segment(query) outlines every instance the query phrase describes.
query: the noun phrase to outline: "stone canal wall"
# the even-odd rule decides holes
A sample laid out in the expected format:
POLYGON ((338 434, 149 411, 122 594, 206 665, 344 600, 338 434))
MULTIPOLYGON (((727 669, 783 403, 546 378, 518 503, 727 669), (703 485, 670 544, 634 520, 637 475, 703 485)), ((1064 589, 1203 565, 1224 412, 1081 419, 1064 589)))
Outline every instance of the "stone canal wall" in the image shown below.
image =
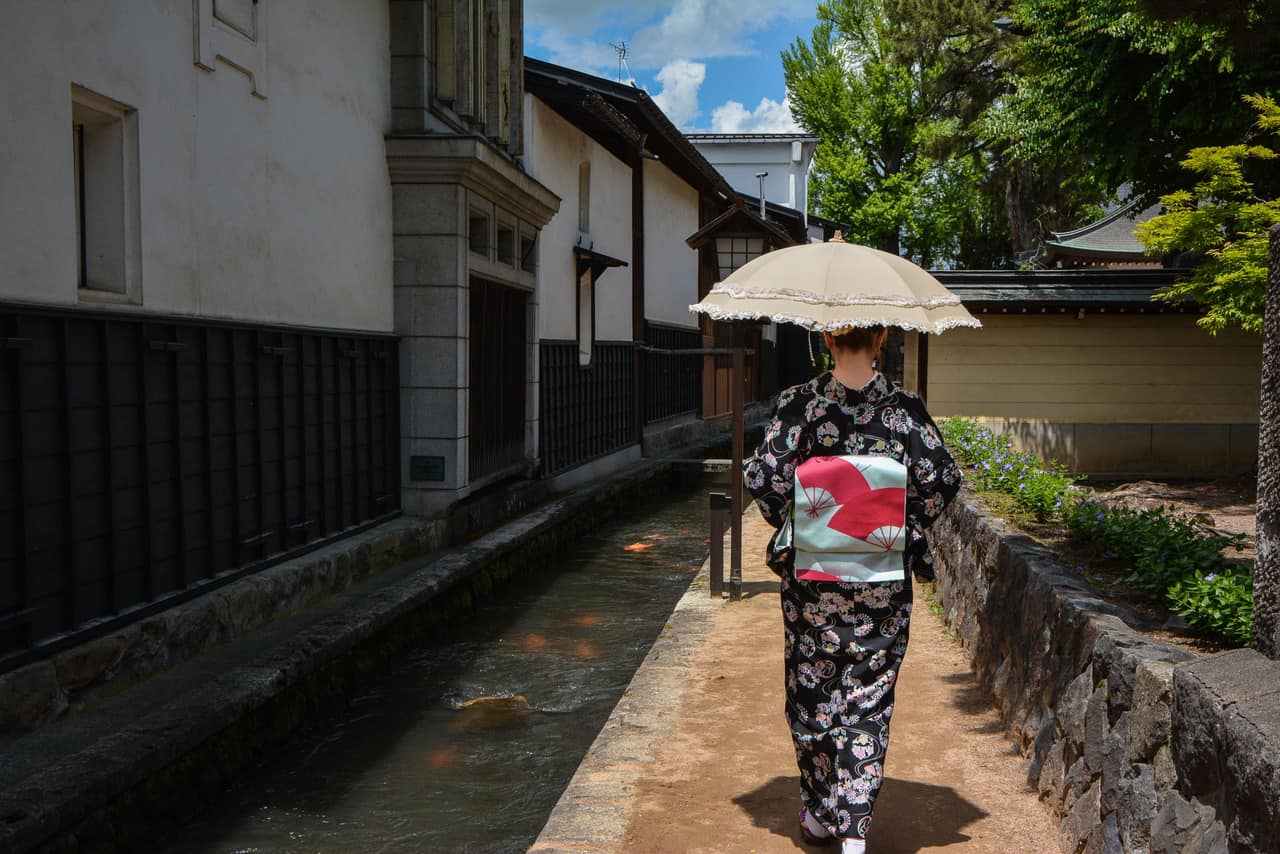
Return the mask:
MULTIPOLYGON (((0 747, 0 852, 151 850, 166 828, 183 824, 308 719, 321 713, 404 647, 442 630, 509 577, 540 570, 557 551, 637 501, 658 500, 688 469, 671 462, 642 462, 612 477, 542 505, 464 545, 373 574, 380 562, 405 555, 392 549, 379 558, 379 539, 395 543, 405 536, 419 536, 413 522, 392 523, 342 547, 348 551, 314 553, 310 570, 330 588, 350 576, 349 589, 307 608, 309 585, 273 580, 269 574, 289 569, 284 565, 255 580, 279 607, 300 607, 298 613, 265 626, 239 640, 216 645, 179 666, 0 747)), ((190 607, 218 609, 223 606, 196 601, 190 607)))
POLYGON ((404 518, 383 524, 233 582, 190 601, 159 612, 53 656, 0 675, 0 742, 39 728, 87 706, 103 696, 118 693, 214 647, 237 639, 264 625, 307 608, 348 588, 353 583, 444 546, 446 522, 404 518))
MULTIPOLYGON (((479 493, 456 506, 445 519, 404 517, 355 534, 214 589, 194 599, 169 607, 57 654, 0 674, 0 744, 86 708, 102 697, 117 694, 206 651, 248 635, 259 628, 309 608, 347 589, 351 584, 472 537, 553 499, 556 485, 547 480, 532 480, 479 493)), ((725 443, 729 422, 696 421, 656 427, 646 435, 646 443, 652 443, 651 455, 685 456, 725 443)), ((746 414, 751 433, 758 434, 770 408, 765 404, 751 404, 746 414)))
POLYGON ((1280 851, 1280 665, 1248 649, 1197 658, 1139 632, 1147 623, 1139 614, 1107 600, 1045 547, 993 515, 967 490, 931 533, 938 573, 937 591, 946 618, 968 652, 981 684, 990 691, 1011 734, 1027 758, 1028 781, 1059 820, 1063 852, 1149 852, 1153 854, 1280 851))

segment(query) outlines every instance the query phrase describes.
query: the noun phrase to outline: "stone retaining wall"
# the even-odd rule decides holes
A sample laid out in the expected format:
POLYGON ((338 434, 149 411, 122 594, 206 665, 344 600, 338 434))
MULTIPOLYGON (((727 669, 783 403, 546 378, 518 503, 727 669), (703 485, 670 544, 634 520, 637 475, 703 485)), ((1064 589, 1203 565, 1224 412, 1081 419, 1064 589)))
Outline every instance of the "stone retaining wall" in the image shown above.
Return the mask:
POLYGON ((53 656, 0 675, 0 743, 40 727, 105 695, 118 693, 211 648, 244 635, 265 624, 297 612, 343 590, 361 578, 384 571, 444 546, 448 526, 446 521, 405 518, 390 521, 233 582, 190 601, 165 610, 53 656))
POLYGON ((967 491, 930 534, 938 572, 937 590, 946 619, 968 651, 981 684, 991 692, 1011 734, 1027 757, 1028 781, 1060 821, 1063 852, 1275 852, 1280 849, 1280 665, 1246 650, 1199 658, 1134 630, 1149 627, 1141 614, 1106 600, 1077 574, 1060 563, 1048 548, 996 517, 967 491))
MULTIPOLYGON (((0 786, 0 852, 111 852, 153 849, 155 840, 189 820, 248 768, 260 763, 304 721, 313 719, 409 645, 442 630, 510 578, 544 570, 553 554, 638 502, 657 499, 685 476, 670 462, 644 462, 604 481, 539 507, 461 547, 420 559, 368 582, 347 602, 321 604, 316 619, 276 635, 251 648, 220 647, 187 666, 204 665, 208 678, 142 708, 133 691, 114 699, 129 706, 128 724, 116 728, 95 720, 93 737, 71 753, 64 749, 57 726, 33 733, 7 747, 50 760, 24 763, 27 767, 7 774, 0 748, 0 779, 13 778, 8 786, 0 786)), ((109 703, 60 724, 83 723, 109 703)))
MULTIPOLYGON (((440 519, 405 517, 382 524, 212 590, 203 595, 77 645, 60 653, 0 675, 0 745, 83 709, 101 697, 117 694, 193 657, 323 601, 361 579, 472 538, 483 531, 552 500, 556 489, 552 481, 543 479, 501 484, 466 498, 440 519)), ((727 419, 709 422, 698 419, 649 432, 650 456, 697 456, 725 440, 731 425, 727 419)), ((760 422, 770 414, 767 403, 747 406, 748 435, 763 428, 760 422)), ((589 479, 597 483, 617 474, 589 479)))

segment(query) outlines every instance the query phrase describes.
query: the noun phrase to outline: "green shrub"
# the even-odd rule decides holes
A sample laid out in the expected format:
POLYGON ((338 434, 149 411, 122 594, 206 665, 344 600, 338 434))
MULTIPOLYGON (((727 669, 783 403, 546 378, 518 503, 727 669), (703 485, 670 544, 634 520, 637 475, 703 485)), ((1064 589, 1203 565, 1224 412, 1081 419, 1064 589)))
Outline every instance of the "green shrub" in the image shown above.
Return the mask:
POLYGON ((1061 505, 1068 490, 1080 477, 1069 473, 1062 464, 1054 463, 1046 470, 1035 455, 1014 451, 1010 437, 994 434, 971 419, 953 417, 943 419, 940 426, 948 447, 959 461, 965 465, 972 484, 979 490, 996 491, 1009 495, 1018 507, 1032 514, 1038 522, 1052 517, 1061 505))
POLYGON ((1167 591, 1167 599, 1175 612, 1185 617, 1190 624, 1218 635, 1241 646, 1250 644, 1253 615, 1253 580, 1250 574, 1234 568, 1199 577, 1189 576, 1174 583, 1167 591))
POLYGON ((1244 537, 1207 533, 1163 507, 1147 510, 1109 506, 1096 499, 1082 496, 1073 487, 1080 478, 1054 462, 1045 470, 1034 456, 1015 451, 1009 436, 997 435, 968 418, 950 417, 938 421, 949 449, 964 467, 971 484, 977 489, 1010 495, 1015 505, 1043 521, 1056 515, 1063 521, 1077 541, 1092 549, 1096 557, 1118 560, 1131 569, 1124 582, 1164 599, 1172 611, 1186 618, 1191 625, 1237 644, 1249 643, 1253 606, 1251 573, 1223 556, 1225 548, 1241 548, 1244 537))
POLYGON ((1109 507, 1094 498, 1067 503, 1061 517, 1078 540, 1091 545, 1103 558, 1117 558, 1132 568, 1125 582, 1164 598, 1172 611, 1186 618, 1191 625, 1243 645, 1249 643, 1253 609, 1251 574, 1222 556, 1225 548, 1242 548, 1243 535, 1226 536, 1206 533, 1191 523, 1173 515, 1169 507, 1142 510, 1126 507, 1109 507))
POLYGON ((1233 544, 1238 547, 1242 538, 1205 534, 1192 524, 1173 515, 1169 507, 1142 510, 1126 507, 1109 507, 1093 498, 1067 504, 1062 513, 1062 519, 1077 538, 1092 545, 1106 557, 1115 557, 1133 566, 1133 572, 1125 581, 1148 591, 1163 592, 1179 579, 1219 572, 1224 565, 1223 549, 1233 544))

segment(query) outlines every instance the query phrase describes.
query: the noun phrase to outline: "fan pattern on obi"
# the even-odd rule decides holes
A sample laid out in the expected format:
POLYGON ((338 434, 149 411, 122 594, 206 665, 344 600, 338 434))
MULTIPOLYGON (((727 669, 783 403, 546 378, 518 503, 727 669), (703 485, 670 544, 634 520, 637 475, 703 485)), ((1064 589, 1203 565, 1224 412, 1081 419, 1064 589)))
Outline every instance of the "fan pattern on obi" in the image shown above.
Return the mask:
POLYGON ((906 467, 893 457, 864 455, 814 456, 796 467, 793 530, 796 578, 811 581, 863 582, 901 580, 905 578, 903 554, 906 536, 906 467))

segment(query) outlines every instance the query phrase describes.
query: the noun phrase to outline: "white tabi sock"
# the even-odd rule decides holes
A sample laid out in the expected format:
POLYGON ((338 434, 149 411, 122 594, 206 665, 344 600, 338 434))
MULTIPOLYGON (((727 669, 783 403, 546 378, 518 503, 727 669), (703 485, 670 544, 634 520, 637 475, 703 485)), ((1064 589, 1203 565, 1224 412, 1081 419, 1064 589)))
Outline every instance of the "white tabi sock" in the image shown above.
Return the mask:
POLYGON ((866 844, 864 839, 844 839, 842 842, 842 854, 865 854, 866 850, 866 844))

